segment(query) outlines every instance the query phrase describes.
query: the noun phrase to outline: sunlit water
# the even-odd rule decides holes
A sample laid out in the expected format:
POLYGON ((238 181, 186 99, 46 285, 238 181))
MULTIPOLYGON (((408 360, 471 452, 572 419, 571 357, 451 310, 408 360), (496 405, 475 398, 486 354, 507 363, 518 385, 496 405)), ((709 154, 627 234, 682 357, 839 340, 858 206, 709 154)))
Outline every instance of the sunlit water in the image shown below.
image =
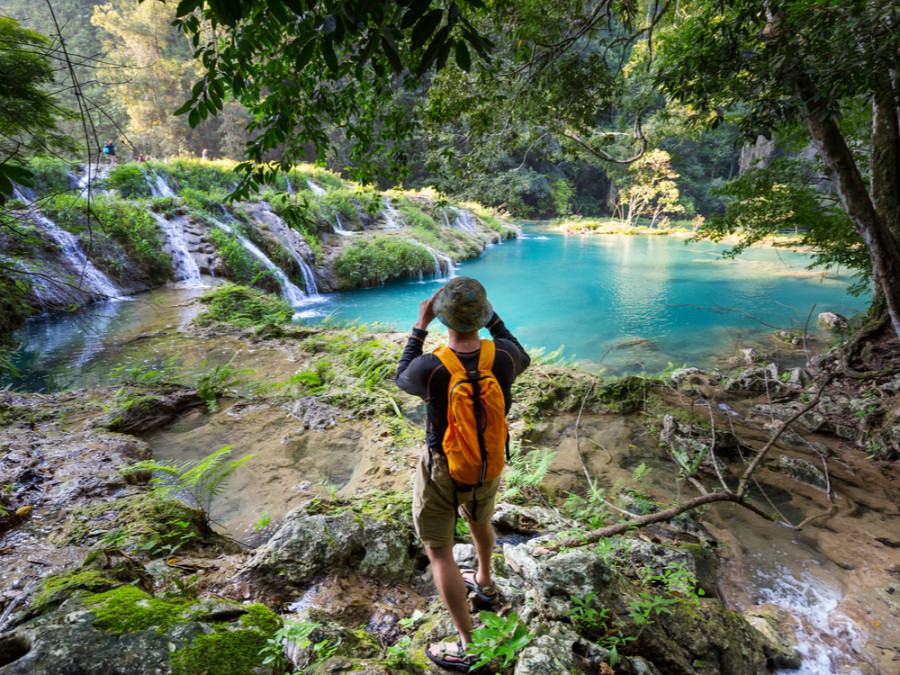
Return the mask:
MULTIPOLYGON (((813 274, 806 270, 810 258, 798 253, 767 248, 753 249, 736 260, 725 260, 718 254, 725 246, 706 241, 686 245, 682 239, 662 236, 566 236, 526 227, 526 237, 492 247, 481 258, 459 264, 456 274, 478 278, 484 285, 495 308, 523 344, 554 350, 564 345, 565 356, 596 362, 602 358, 608 374, 659 372, 670 363, 709 366, 713 357, 760 340, 775 329, 802 326, 814 304, 815 312, 832 311, 850 316, 864 308, 864 300, 846 295, 847 278, 813 274)), ((406 331, 417 318, 419 301, 433 293, 446 279, 397 282, 378 288, 343 293, 333 299, 332 309, 337 317, 389 324, 406 331)))
MULTIPOLYGON (((482 257, 459 264, 454 274, 475 277, 483 283, 495 308, 524 345, 552 350, 563 347, 565 356, 594 364, 602 360, 607 375, 662 371, 669 363, 709 367, 716 357, 732 355, 739 346, 771 345, 768 335, 776 329, 802 326, 815 304, 810 330, 816 330, 815 315, 825 310, 850 315, 864 308, 864 300, 846 295, 847 278, 807 272, 808 256, 769 248, 752 249, 735 261, 719 257, 723 245, 706 242, 686 244, 679 238, 659 236, 563 236, 531 226, 523 238, 490 247, 482 257)), ((26 390, 44 391, 96 383, 95 378, 83 377, 86 368, 103 370, 111 342, 120 347, 124 336, 174 327, 183 320, 143 296, 133 303, 102 303, 74 313, 34 317, 17 335, 23 346, 16 362, 23 374, 13 384, 26 390)), ((384 324, 406 331, 416 320, 419 302, 439 289, 446 277, 398 281, 381 287, 319 297, 301 319, 314 322, 329 314, 341 319, 384 324)), ((154 294, 174 303, 187 300, 171 290, 154 294)))

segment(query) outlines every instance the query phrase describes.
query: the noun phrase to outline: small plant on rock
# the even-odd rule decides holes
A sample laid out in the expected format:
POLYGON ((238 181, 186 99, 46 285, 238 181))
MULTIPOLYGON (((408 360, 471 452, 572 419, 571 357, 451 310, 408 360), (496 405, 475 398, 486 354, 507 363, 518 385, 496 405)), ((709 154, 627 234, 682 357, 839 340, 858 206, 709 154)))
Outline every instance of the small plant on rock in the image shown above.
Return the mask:
POLYGON ((496 658, 503 658, 503 666, 509 665, 516 657, 519 651, 529 644, 533 637, 524 623, 520 621, 517 612, 512 612, 506 619, 491 612, 481 610, 479 617, 485 626, 473 631, 473 640, 468 647, 468 651, 478 657, 478 661, 472 667, 476 669, 484 666, 496 658))
POLYGON ((231 452, 232 446, 227 446, 200 460, 181 463, 146 460, 122 469, 122 473, 152 472, 154 475, 150 482, 152 493, 164 499, 177 499, 193 508, 199 509, 202 514, 201 527, 208 532, 210 528, 210 510, 213 499, 224 491, 234 471, 251 459, 252 454, 238 460, 224 461, 231 452))

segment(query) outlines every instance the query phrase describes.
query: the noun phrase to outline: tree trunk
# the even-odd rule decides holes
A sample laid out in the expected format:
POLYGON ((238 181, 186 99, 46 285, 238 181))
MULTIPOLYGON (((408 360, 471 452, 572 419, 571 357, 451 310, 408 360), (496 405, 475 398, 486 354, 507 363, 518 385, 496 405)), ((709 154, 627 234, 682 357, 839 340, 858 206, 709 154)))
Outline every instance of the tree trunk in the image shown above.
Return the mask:
MULTIPOLYGON (((873 278, 882 292, 894 331, 900 337, 900 246, 888 223, 882 220, 871 198, 866 185, 831 111, 807 74, 802 72, 794 77, 793 87, 801 102, 802 115, 827 172, 833 183, 846 212, 868 248, 873 269, 873 278)), ((882 156, 883 145, 888 142, 890 134, 881 133, 873 135, 873 155, 882 156)), ((891 129, 889 124, 880 124, 879 128, 891 129)), ((880 113, 884 111, 884 107, 876 106, 880 113)))

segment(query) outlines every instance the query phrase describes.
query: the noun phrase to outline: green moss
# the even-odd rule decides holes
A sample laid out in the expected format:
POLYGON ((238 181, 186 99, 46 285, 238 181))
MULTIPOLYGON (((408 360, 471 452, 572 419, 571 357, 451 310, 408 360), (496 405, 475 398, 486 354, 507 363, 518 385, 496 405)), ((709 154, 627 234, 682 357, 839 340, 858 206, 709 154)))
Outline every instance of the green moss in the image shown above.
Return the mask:
POLYGON ((39 614, 53 606, 58 604, 79 591, 86 591, 98 593, 120 586, 124 582, 131 581, 135 575, 123 568, 108 570, 82 567, 77 569, 46 577, 42 579, 34 596, 31 601, 29 610, 35 614, 39 614))
POLYGON ((199 636, 188 646, 173 653, 170 661, 173 675, 244 675, 255 672, 256 668, 262 665, 263 656, 259 653, 265 646, 270 634, 259 630, 232 630, 222 629, 212 634, 199 636))
POLYGON ((434 259, 425 247, 395 238, 380 236, 366 240, 357 240, 342 252, 334 262, 333 269, 347 287, 358 287, 380 285, 390 280, 406 276, 414 276, 422 272, 434 271, 434 259))
POLYGON ((155 627, 157 634, 163 634, 175 625, 191 618, 183 616, 193 599, 179 598, 167 600, 156 598, 132 586, 122 586, 115 589, 85 598, 85 604, 91 606, 96 619, 93 626, 98 629, 118 634, 147 630, 155 627))
POLYGON ((184 540, 201 541, 204 535, 201 529, 202 518, 200 512, 175 501, 165 500, 149 493, 145 493, 107 502, 96 502, 74 509, 71 514, 66 533, 60 545, 84 545, 93 543, 102 536, 116 533, 117 543, 121 546, 137 547, 149 541, 156 541, 163 545, 167 543, 188 543, 184 540))
POLYGON ((248 628, 257 629, 265 633, 273 633, 281 627, 282 623, 280 617, 264 605, 257 603, 246 607, 247 614, 241 616, 240 621, 248 628))

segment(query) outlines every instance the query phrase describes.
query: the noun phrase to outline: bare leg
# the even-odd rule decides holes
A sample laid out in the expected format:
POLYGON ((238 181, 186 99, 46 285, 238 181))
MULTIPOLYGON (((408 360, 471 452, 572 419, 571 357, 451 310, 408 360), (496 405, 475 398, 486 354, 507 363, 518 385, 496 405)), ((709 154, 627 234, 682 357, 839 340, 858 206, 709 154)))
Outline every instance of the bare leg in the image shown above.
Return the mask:
POLYGON ((493 586, 491 570, 491 563, 495 540, 493 528, 490 522, 479 524, 469 521, 467 521, 468 526, 471 533, 476 550, 478 561, 478 568, 475 578, 475 582, 481 586, 488 587, 493 586))
POLYGON ((438 592, 442 599, 458 632, 464 647, 470 643, 472 636, 472 623, 467 604, 467 590, 464 584, 463 579, 452 553, 452 546, 437 548, 431 548, 426 546, 425 549, 431 563, 433 575, 438 592))

